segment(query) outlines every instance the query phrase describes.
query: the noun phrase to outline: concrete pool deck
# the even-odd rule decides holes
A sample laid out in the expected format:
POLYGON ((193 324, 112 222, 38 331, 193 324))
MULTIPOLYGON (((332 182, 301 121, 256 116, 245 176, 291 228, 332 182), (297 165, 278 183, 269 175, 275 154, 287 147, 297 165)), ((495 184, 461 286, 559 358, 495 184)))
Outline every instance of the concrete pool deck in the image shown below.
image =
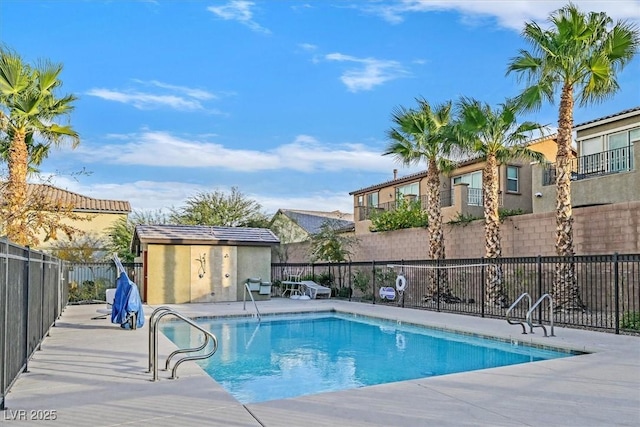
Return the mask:
MULTIPOLYGON (((262 314, 332 309, 467 332, 590 352, 586 355, 320 394, 289 399, 242 405, 193 362, 183 363, 178 370, 179 380, 169 380, 167 372, 160 372, 160 381, 154 382, 146 371, 148 358, 148 324, 135 331, 124 330, 106 320, 92 320, 98 306, 68 306, 29 364, 29 372, 21 374, 5 398, 6 410, 0 412, 0 425, 117 426, 125 425, 186 427, 193 426, 468 426, 640 426, 640 337, 562 328, 556 328, 556 337, 544 338, 541 332, 522 336, 520 328, 501 320, 334 300, 313 300, 305 301, 276 298, 257 303, 262 314), (55 421, 43 421, 36 418, 55 415, 55 421)), ((255 314, 253 306, 248 303, 244 312, 242 303, 171 305, 186 317, 255 314)), ((160 361, 177 348, 160 333, 159 347, 160 361)), ((147 319, 154 307, 144 306, 147 319)))

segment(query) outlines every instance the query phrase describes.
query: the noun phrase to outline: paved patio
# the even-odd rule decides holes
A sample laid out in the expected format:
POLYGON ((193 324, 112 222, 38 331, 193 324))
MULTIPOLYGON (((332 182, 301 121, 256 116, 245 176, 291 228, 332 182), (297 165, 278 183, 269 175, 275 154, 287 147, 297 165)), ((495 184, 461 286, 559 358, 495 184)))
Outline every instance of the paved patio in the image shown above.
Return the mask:
MULTIPOLYGON (((388 384, 247 405, 239 403, 194 363, 186 362, 179 367, 179 380, 169 380, 167 372, 161 372, 161 381, 151 382, 147 369, 147 324, 137 331, 126 331, 106 320, 91 320, 97 306, 69 306, 29 363, 29 372, 21 375, 6 397, 7 410, 0 414, 0 425, 117 426, 305 426, 528 426, 640 426, 640 338, 556 327, 556 337, 544 338, 541 333, 521 335, 519 326, 508 325, 506 321, 333 300, 302 301, 277 298, 257 303, 261 313, 268 313, 334 309, 471 332, 591 352, 587 355, 388 384), (52 422, 32 419, 49 414, 57 417, 52 422)), ((186 316, 244 314, 242 303, 172 305, 186 316)), ((160 357, 166 357, 176 347, 161 334, 159 346, 160 357)), ((154 308, 144 307, 147 318, 154 308)))

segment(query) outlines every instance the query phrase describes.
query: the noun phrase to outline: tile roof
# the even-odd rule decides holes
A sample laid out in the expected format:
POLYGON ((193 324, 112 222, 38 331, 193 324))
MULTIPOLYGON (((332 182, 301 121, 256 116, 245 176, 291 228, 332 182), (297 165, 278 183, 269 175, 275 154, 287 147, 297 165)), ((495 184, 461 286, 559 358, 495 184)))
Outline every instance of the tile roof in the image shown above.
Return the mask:
POLYGON ((326 212, 280 209, 279 211, 293 221, 308 233, 313 234, 320 232, 322 225, 328 221, 331 221, 333 227, 339 230, 354 228, 353 214, 349 214, 338 211, 326 212))
POLYGON ((131 207, 129 201, 102 199, 98 199, 85 196, 66 190, 62 189, 46 184, 27 184, 27 194, 32 195, 37 192, 47 200, 53 202, 59 202, 66 205, 72 205, 75 212, 112 213, 127 213, 131 212, 131 207))
POLYGON ((574 129, 576 128, 585 126, 594 123, 614 118, 620 116, 636 112, 640 112, 640 106, 632 108, 628 109, 627 109, 614 114, 602 117, 585 122, 575 125, 574 124, 574 129))
POLYGON ((262 228, 230 227, 210 226, 202 225, 136 225, 133 239, 145 243, 188 244, 209 244, 252 245, 261 246, 278 244, 279 240, 270 229, 262 228))

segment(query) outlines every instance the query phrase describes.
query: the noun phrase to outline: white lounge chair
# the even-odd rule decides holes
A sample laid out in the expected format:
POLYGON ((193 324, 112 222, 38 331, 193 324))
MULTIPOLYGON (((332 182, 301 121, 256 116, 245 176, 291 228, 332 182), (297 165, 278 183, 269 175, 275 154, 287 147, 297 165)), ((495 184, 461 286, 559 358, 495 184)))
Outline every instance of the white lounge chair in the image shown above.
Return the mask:
POLYGON ((330 298, 331 294, 331 289, 327 287, 318 284, 313 281, 307 280, 299 282, 304 286, 305 292, 309 295, 311 299, 315 299, 319 297, 323 297, 330 298))
POLYGON ((111 315, 116 292, 116 288, 110 288, 105 290, 106 308, 97 309, 96 312, 102 314, 91 319, 105 319, 111 315))

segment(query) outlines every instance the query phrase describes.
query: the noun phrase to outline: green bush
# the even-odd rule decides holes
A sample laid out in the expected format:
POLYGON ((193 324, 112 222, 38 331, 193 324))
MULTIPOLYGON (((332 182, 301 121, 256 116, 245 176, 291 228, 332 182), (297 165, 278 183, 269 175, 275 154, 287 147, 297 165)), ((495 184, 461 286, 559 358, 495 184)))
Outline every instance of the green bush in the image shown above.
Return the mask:
POLYGON ((337 296, 341 298, 348 298, 351 296, 352 290, 351 288, 347 287, 342 287, 337 290, 337 296))
POLYGON ((499 211, 499 216, 500 220, 502 220, 507 217, 512 216, 521 215, 525 212, 521 209, 510 209, 500 208, 499 211))
POLYGON ((640 330, 640 312, 625 312, 620 321, 620 327, 623 329, 640 330))
POLYGON ((455 226, 459 225, 464 226, 466 226, 473 221, 481 218, 475 216, 471 214, 463 214, 459 212, 458 212, 456 217, 447 222, 447 224, 455 226))
POLYGON ((69 282, 69 302, 74 303, 100 301, 106 301, 106 289, 115 287, 115 284, 110 283, 107 279, 102 278, 98 278, 94 281, 90 280, 86 280, 79 284, 76 282, 69 282))
POLYGON ((401 199, 394 210, 377 211, 372 214, 371 219, 372 224, 371 231, 390 231, 409 228, 420 227, 426 228, 428 225, 428 215, 426 211, 422 210, 421 204, 419 200, 407 201, 401 199))
POLYGON ((333 282, 331 274, 327 272, 326 272, 315 275, 315 282, 322 286, 329 287, 333 284, 333 282))
POLYGON ((353 286, 357 289, 362 293, 365 294, 370 291, 369 286, 370 279, 369 275, 364 272, 360 270, 357 270, 354 275, 353 280, 353 286))

